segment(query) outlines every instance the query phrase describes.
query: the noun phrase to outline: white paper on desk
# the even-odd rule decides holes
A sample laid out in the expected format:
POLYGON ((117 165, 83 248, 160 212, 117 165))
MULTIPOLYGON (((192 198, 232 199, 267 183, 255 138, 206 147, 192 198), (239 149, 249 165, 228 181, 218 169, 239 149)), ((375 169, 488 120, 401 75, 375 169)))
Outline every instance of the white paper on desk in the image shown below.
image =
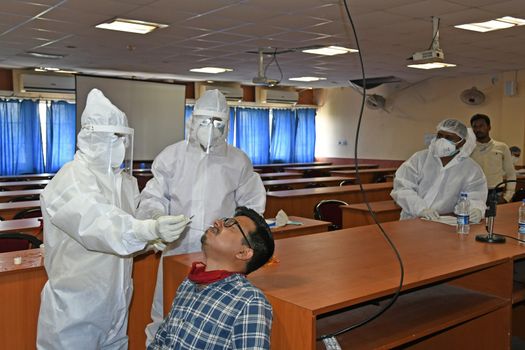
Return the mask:
POLYGON ((278 211, 278 212, 275 219, 275 226, 278 227, 285 226, 288 222, 288 216, 282 209, 278 211))
POLYGON ((454 216, 439 216, 439 218, 434 220, 427 219, 423 218, 421 219, 426 220, 441 223, 446 224, 452 226, 456 226, 457 224, 457 218, 454 216))

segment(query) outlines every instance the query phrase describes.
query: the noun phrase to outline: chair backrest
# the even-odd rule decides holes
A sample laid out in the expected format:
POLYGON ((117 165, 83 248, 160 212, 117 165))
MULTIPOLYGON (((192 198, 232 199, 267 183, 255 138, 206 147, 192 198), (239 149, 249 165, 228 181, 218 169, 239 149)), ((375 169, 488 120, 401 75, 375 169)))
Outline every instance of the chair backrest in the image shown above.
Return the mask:
POLYGON ((0 253, 14 251, 30 249, 39 247, 43 242, 36 237, 32 235, 21 233, 16 232, 14 233, 8 233, 0 234, 0 253))
POLYGON ((305 188, 314 188, 323 187, 327 187, 326 184, 317 182, 310 182, 312 183, 307 183, 305 186, 305 188))
POLYGON ((511 200, 511 202, 519 202, 525 199, 525 188, 519 188, 514 194, 511 200))
POLYGON ((41 208, 39 207, 35 207, 31 208, 28 208, 21 211, 17 213, 13 216, 13 220, 14 219, 33 218, 42 216, 41 208))
POLYGON ((353 185, 355 184, 355 180, 351 179, 347 180, 344 180, 339 183, 339 186, 353 185))
POLYGON ((38 195, 30 195, 26 196, 22 196, 16 197, 8 201, 11 202, 15 202, 28 201, 39 200, 40 198, 40 196, 38 195))
POLYGON ((283 184, 279 184, 281 185, 271 185, 267 187, 267 191, 275 191, 292 190, 293 188, 293 187, 289 185, 283 184))
POLYGON ((327 177, 331 176, 330 172, 328 170, 320 169, 312 169, 308 170, 305 170, 303 173, 303 178, 320 177, 327 177))
POLYGON ((342 212, 340 206, 349 204, 345 202, 340 200, 323 200, 316 204, 314 211, 314 218, 318 220, 329 221, 332 223, 329 227, 329 230, 337 230, 342 228, 342 212))

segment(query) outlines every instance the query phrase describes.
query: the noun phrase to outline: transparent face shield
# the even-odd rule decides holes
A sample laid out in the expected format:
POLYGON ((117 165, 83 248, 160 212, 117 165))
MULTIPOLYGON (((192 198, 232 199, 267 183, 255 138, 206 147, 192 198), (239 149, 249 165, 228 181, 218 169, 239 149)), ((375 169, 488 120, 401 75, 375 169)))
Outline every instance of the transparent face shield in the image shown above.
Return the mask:
POLYGON ((220 140, 225 138, 226 130, 226 121, 222 118, 217 117, 199 116, 194 116, 195 120, 196 136, 197 140, 205 152, 209 154, 210 148, 218 144, 220 140))
POLYGON ((91 125, 83 127, 93 132, 92 133, 91 147, 95 148, 97 153, 100 157, 99 159, 100 163, 108 173, 115 173, 120 171, 124 171, 131 175, 133 167, 133 153, 134 129, 122 126, 91 125))

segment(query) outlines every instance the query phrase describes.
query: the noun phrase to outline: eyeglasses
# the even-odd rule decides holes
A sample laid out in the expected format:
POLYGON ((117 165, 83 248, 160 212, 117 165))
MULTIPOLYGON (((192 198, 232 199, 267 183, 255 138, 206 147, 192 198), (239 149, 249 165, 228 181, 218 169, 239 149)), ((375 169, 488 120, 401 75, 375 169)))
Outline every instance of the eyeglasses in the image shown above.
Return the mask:
POLYGON ((238 227, 243 237, 247 243, 250 249, 251 248, 253 251, 253 248, 250 243, 242 228, 238 222, 235 218, 224 218, 220 220, 224 222, 223 223, 224 227, 231 227, 235 225, 238 227))

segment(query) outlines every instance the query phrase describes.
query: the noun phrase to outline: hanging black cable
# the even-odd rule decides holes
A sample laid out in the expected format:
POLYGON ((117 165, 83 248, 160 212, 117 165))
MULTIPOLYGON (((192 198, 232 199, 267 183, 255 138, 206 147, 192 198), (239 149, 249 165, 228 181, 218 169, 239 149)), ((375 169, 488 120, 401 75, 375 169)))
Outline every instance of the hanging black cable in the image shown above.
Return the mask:
POLYGON ((367 196, 360 179, 358 155, 358 145, 360 129, 363 115, 366 97, 366 78, 362 54, 356 30, 347 4, 347 0, 343 0, 345 10, 353 31, 360 64, 363 85, 362 88, 362 97, 356 133, 355 139, 354 154, 355 168, 357 180, 359 184, 361 193, 363 195, 364 201, 375 223, 379 228, 383 236, 394 252, 399 263, 400 269, 400 278, 398 286, 394 294, 388 303, 387 303, 374 314, 364 320, 340 330, 332 333, 323 335, 317 338, 317 340, 323 340, 336 337, 337 336, 367 324, 381 315, 393 305, 399 296, 402 288, 404 277, 404 266, 399 252, 392 241, 379 222, 369 203, 367 196))

